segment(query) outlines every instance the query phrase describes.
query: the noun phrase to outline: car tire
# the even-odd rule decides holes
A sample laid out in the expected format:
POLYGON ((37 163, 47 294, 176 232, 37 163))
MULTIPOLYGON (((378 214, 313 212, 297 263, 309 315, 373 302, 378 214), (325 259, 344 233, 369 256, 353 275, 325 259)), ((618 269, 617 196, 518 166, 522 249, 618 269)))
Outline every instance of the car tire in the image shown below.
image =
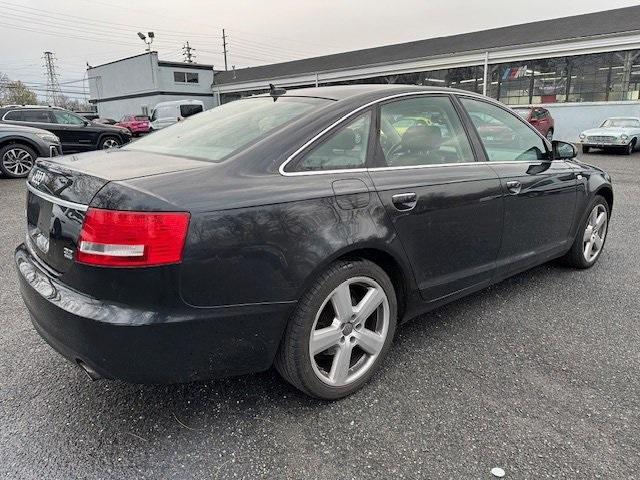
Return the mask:
POLYGON ((37 154, 32 147, 19 143, 13 143, 3 146, 0 150, 0 172, 4 177, 13 178, 24 178, 28 175, 36 160, 37 154))
POLYGON ((327 400, 334 400, 350 395, 362 387, 376 371, 385 357, 391 345, 397 324, 397 301, 393 284, 384 270, 374 263, 361 259, 336 261, 317 279, 299 301, 289 321, 275 360, 275 367, 285 380, 312 397, 327 400), (317 352, 313 357, 311 353, 313 343, 317 352))
POLYGON ((546 134, 545 137, 549 142, 551 142, 553 141, 553 137, 554 133, 553 129, 549 129, 546 134))
POLYGON ((106 150, 113 148, 116 148, 120 146, 122 142, 116 137, 114 136, 107 136, 102 138, 101 139, 99 145, 99 149, 106 150))
POLYGON ((632 155, 635 149, 636 141, 634 138, 626 147, 625 146, 622 153, 625 155, 632 155))
POLYGON ((596 262, 605 246, 608 230, 610 214, 610 206, 604 197, 597 195, 590 203, 581 222, 575 239, 570 250, 562 258, 563 263, 574 268, 585 269, 592 267, 596 262), (601 214, 605 214, 604 222, 597 226, 597 222, 601 214))
POLYGON ((590 152, 590 147, 588 146, 582 146, 582 153, 585 154, 589 154, 590 152))

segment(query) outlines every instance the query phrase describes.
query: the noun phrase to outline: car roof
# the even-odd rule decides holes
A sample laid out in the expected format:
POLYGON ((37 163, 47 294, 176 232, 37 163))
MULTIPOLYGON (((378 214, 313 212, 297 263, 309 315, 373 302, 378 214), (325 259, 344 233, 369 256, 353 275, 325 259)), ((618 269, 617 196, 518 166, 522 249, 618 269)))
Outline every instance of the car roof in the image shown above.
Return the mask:
POLYGON ((635 120, 640 121, 640 117, 635 117, 627 116, 629 117, 621 116, 616 116, 612 117, 607 117, 607 120, 635 120))
MULTIPOLYGON (((310 97, 323 98, 337 101, 349 99, 360 96, 384 97, 390 95, 403 93, 420 92, 441 92, 460 93, 474 95, 479 95, 469 91, 442 87, 409 85, 405 84, 360 84, 358 85, 348 85, 316 87, 293 89, 287 90, 285 94, 277 96, 288 97, 310 97)), ((249 98, 264 97, 269 97, 271 93, 263 93, 249 98)))

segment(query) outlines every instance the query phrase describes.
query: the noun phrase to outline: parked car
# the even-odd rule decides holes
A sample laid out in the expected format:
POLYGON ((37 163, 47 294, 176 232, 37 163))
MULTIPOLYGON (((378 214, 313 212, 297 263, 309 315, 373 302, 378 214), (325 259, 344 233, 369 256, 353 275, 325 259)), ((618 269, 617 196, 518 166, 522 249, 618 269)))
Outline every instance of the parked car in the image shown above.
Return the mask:
POLYGON ((103 125, 89 121, 74 113, 58 107, 9 105, 0 108, 0 123, 18 125, 29 126, 46 130, 60 138, 65 154, 93 150, 113 148, 128 143, 131 139, 131 133, 126 129, 114 126, 103 125))
POLYGON ((174 124, 188 117, 204 111, 204 102, 196 100, 180 100, 176 101, 170 101, 158 103, 153 109, 151 113, 151 129, 158 130, 174 124))
POLYGON ((108 377, 143 383, 179 382, 259 371, 275 366, 285 379, 309 395, 325 399, 341 398, 364 386, 384 360, 399 323, 557 257, 577 268, 593 267, 603 250, 614 197, 610 178, 603 170, 575 161, 574 145, 556 141, 550 144, 524 120, 500 103, 474 93, 430 87, 360 85, 273 92, 228 103, 115 150, 39 162, 28 179, 27 240, 14 252, 22 295, 38 332, 58 351, 81 367, 93 378, 108 377), (509 130, 514 142, 484 142, 475 127, 478 117, 485 117, 509 130), (74 211, 73 220, 55 239, 49 233, 61 213, 54 203, 74 211), (429 118, 432 125, 413 125, 400 134, 393 126, 402 117, 429 118))
POLYGON ((133 136, 138 136, 141 134, 148 133, 150 130, 150 118, 146 115, 124 115, 117 124, 117 125, 121 127, 126 128, 131 132, 133 136))
POLYGON ((14 125, 0 124, 0 175, 11 178, 21 178, 27 176, 38 157, 52 157, 62 154, 62 149, 59 138, 45 130, 22 126, 14 125))
POLYGON ((547 109, 540 107, 514 107, 513 109, 540 132, 548 141, 552 141, 555 129, 555 123, 551 114, 547 109))
POLYGON ((102 124, 107 125, 115 125, 118 123, 115 119, 99 117, 91 120, 94 123, 102 124))
POLYGON ((632 117, 610 117, 603 122, 599 128, 591 129, 582 132, 579 136, 579 144, 581 144, 583 153, 589 153, 592 148, 598 148, 607 151, 617 151, 630 156, 639 146, 638 140, 640 137, 640 118, 632 117))

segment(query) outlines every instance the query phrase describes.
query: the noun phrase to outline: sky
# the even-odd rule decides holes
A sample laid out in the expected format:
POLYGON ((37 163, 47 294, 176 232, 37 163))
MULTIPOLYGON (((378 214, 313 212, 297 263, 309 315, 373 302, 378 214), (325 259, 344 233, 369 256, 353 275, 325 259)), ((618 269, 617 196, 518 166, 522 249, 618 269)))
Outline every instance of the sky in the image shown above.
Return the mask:
POLYGON ((400 0, 379 2, 368 0, 236 0, 232 1, 190 0, 173 1, 159 0, 0 0, 0 71, 14 80, 21 80, 44 96, 45 81, 42 53, 47 50, 55 54, 57 71, 63 92, 73 98, 84 98, 87 93, 85 78, 86 64, 95 65, 144 52, 145 44, 137 36, 138 31, 155 33, 153 49, 158 51, 161 60, 183 60, 182 48, 186 40, 194 48, 197 62, 223 67, 222 28, 227 32, 228 64, 239 68, 409 41, 455 34, 640 4, 639 1, 611 0, 527 0, 449 0, 445 2, 430 0, 400 0))

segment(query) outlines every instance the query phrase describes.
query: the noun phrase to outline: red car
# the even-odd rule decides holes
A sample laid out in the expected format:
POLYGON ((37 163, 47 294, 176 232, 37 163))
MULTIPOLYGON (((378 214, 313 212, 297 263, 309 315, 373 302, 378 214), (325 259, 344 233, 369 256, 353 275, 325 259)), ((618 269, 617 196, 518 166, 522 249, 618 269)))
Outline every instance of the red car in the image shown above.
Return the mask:
POLYGON ((550 141, 553 141, 554 127, 554 120, 549 111, 541 107, 514 107, 513 110, 525 119, 550 141))
POLYGON ((145 115, 124 115, 120 121, 115 125, 126 128, 135 136, 137 136, 144 133, 148 133, 150 130, 150 124, 149 117, 145 115))

